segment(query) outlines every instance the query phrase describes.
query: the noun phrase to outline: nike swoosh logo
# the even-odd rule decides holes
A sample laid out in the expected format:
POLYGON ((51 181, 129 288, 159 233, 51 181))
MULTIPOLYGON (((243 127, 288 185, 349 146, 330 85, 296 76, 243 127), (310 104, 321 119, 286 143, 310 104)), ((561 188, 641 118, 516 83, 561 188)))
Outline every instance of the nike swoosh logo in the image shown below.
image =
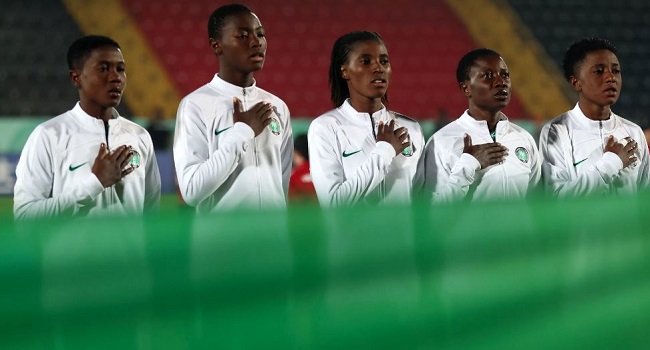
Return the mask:
POLYGON ((360 152, 362 150, 359 150, 354 152, 348 153, 347 153, 344 151, 342 155, 344 156, 342 157, 348 157, 355 154, 360 152))
POLYGON ((75 166, 70 165, 69 167, 69 171, 74 171, 79 168, 86 164, 87 163, 89 162, 85 162, 79 165, 75 166))
POLYGON ((225 131, 231 128, 232 127, 230 127, 223 129, 219 130, 215 130, 215 136, 220 134, 225 131))
POLYGON ((587 160, 589 158, 585 158, 585 159, 579 161, 575 163, 574 162, 574 166, 576 166, 583 162, 587 160))

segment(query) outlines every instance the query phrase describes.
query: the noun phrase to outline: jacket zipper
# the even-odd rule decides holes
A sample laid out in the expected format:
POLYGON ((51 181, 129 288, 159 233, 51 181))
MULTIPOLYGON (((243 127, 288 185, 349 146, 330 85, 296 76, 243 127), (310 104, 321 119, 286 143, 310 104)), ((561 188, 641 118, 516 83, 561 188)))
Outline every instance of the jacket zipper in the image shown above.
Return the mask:
MULTIPOLYGON (((262 210, 262 202, 263 202, 262 198, 261 181, 260 182, 259 166, 257 146, 257 141, 255 137, 254 138, 254 153, 255 167, 257 182, 258 197, 258 201, 259 209, 262 210)), ((247 96, 246 89, 242 87, 242 92, 244 103, 243 109, 247 109, 247 96)))
POLYGON ((599 130, 601 142, 603 148, 603 152, 604 151, 606 143, 604 140, 603 131, 602 120, 599 120, 599 130))
MULTIPOLYGON (((113 190, 113 186, 108 187, 110 188, 104 189, 109 191, 109 196, 107 196, 107 205, 109 209, 109 213, 113 213, 112 206, 114 201, 113 200, 114 191, 113 190)), ((108 121, 104 121, 105 132, 106 148, 110 153, 109 140, 109 123, 108 121)))
POLYGON ((108 150, 109 148, 109 125, 108 121, 104 121, 105 132, 106 146, 108 150))
MULTIPOLYGON (((369 119, 371 124, 371 128, 375 142, 377 141, 377 135, 375 129, 375 124, 373 116, 369 112, 369 119)), ((385 190, 385 189, 385 179, 379 183, 379 194, 382 200, 386 197, 385 190)))
POLYGON ((371 128, 375 142, 377 139, 377 135, 376 135, 374 119, 370 113, 369 115, 369 119, 371 124, 371 128))

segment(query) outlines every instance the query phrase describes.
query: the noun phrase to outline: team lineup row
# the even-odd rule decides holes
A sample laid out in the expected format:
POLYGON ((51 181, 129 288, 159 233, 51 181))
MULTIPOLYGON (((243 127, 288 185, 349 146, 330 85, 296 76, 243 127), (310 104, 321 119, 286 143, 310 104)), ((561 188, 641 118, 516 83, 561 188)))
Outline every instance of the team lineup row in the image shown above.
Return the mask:
MULTIPOLYGON (((650 184, 650 167, 647 143, 640 127, 610 111, 620 94, 622 83, 621 70, 614 46, 604 39, 583 39, 571 45, 564 56, 564 75, 580 98, 575 107, 547 123, 541 131, 539 149, 529 132, 509 121, 502 111, 511 99, 511 80, 505 60, 491 49, 473 49, 460 59, 456 73, 460 91, 468 100, 468 109, 457 119, 436 132, 426 143, 418 122, 386 108, 391 74, 389 55, 381 37, 375 32, 357 31, 340 36, 333 45, 329 73, 333 109, 314 119, 308 130, 310 171, 321 207, 361 204, 410 203, 418 194, 437 202, 510 198, 519 200, 539 186, 556 197, 594 193, 632 193, 650 184)), ((201 213, 244 207, 263 209, 285 207, 292 163, 293 141, 289 109, 281 99, 257 86, 253 74, 264 66, 267 42, 259 18, 243 4, 221 6, 211 14, 208 24, 209 43, 219 62, 219 71, 210 82, 183 98, 178 108, 173 150, 177 179, 183 199, 201 213)), ((29 137, 17 165, 14 195, 14 217, 24 219, 62 215, 139 214, 157 207, 160 197, 160 176, 150 136, 145 129, 118 115, 115 108, 120 102, 126 83, 126 67, 119 44, 107 37, 94 35, 81 38, 70 46, 67 57, 71 82, 78 89, 80 99, 74 108, 38 126, 29 137)))

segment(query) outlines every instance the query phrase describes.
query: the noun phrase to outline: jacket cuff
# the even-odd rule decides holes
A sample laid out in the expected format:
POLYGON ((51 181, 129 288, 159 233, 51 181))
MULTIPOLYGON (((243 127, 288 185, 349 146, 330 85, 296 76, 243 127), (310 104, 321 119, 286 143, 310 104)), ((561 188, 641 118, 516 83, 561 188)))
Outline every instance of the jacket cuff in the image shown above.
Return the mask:
POLYGON ((462 168, 472 169, 474 172, 480 170, 481 166, 480 162, 473 156, 470 154, 466 153, 462 153, 458 161, 454 167, 459 166, 464 167, 462 168))
POLYGON ((611 152, 605 152, 600 160, 596 163, 596 167, 603 176, 604 180, 608 183, 612 180, 614 176, 618 174, 623 168, 623 163, 621 159, 615 153, 611 152))
POLYGON ((466 153, 462 153, 460 157, 451 170, 451 174, 455 174, 460 176, 467 185, 473 183, 476 171, 480 170, 481 165, 479 161, 475 157, 471 155, 466 153))
POLYGON ((396 154, 395 150, 391 144, 385 141, 380 141, 376 143, 376 148, 371 152, 377 154, 382 158, 383 158, 386 163, 389 164, 393 161, 392 160, 396 155, 396 154))
POLYGON ((90 175, 81 181, 81 186, 87 195, 89 199, 93 199, 100 195, 104 190, 104 188, 100 181, 94 173, 91 173, 90 175))
POLYGON ((254 139, 255 135, 253 129, 245 123, 241 122, 236 122, 233 126, 231 132, 227 136, 235 141, 244 142, 254 139))

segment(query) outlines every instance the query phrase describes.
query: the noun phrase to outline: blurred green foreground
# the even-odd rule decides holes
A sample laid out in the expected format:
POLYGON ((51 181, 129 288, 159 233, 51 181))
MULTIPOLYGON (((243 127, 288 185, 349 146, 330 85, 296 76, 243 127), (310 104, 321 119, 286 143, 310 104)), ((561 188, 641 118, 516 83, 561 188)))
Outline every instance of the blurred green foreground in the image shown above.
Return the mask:
POLYGON ((0 349, 407 349, 646 349, 650 341, 650 194, 626 198, 594 198, 557 202, 500 203, 403 208, 358 208, 324 212, 314 206, 292 207, 288 213, 276 212, 262 213, 238 212, 198 218, 184 210, 144 219, 113 218, 6 224, 0 235, 0 349))

